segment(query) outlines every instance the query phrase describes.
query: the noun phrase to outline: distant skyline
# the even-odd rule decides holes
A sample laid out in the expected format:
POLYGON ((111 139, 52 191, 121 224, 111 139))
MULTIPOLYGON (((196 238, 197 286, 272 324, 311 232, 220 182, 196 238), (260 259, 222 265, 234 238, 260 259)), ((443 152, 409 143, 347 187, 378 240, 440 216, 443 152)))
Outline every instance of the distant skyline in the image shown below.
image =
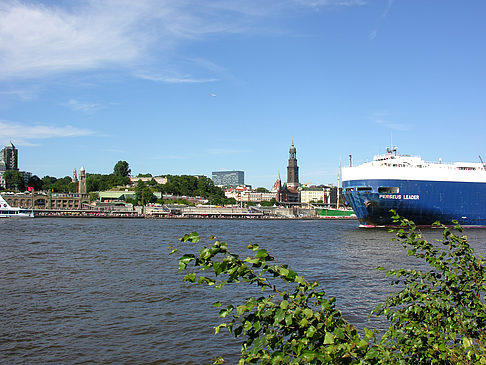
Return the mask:
POLYGON ((41 177, 48 175, 64 178, 83 165, 88 173, 111 173, 117 161, 127 160, 133 173, 207 175, 215 171, 244 170, 246 184, 271 188, 279 173, 285 180, 289 146, 295 141, 301 183, 336 184, 339 164, 347 165, 351 154, 355 165, 370 159, 394 143, 402 154, 420 155, 426 160, 479 162, 479 155, 486 161, 486 23, 486 2, 482 0, 268 0, 264 1, 200 0, 90 0, 66 1, 4 0, 0 2, 0 147, 12 142, 19 150, 19 168, 41 177))

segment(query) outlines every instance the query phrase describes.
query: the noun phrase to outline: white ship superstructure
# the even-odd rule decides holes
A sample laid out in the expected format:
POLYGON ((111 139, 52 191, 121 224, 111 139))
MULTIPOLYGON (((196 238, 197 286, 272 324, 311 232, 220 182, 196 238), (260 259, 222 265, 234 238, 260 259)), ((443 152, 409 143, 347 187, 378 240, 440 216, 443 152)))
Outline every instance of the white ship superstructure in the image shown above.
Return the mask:
POLYGON ((0 195, 0 218, 30 218, 34 217, 34 215, 33 211, 26 209, 22 208, 12 207, 6 202, 4 198, 0 195))

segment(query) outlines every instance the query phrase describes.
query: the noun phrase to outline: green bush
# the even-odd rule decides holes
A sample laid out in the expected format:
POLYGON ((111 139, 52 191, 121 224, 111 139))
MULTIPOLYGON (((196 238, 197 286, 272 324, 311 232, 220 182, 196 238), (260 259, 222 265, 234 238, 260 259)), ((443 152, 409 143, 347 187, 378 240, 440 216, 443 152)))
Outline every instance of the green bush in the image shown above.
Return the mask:
MULTIPOLYGON (((249 283, 261 288, 262 296, 250 297, 238 305, 215 303, 223 322, 214 329, 216 333, 226 327, 236 338, 243 337, 240 363, 285 364, 486 364, 486 315, 484 297, 486 286, 485 261, 475 256, 464 235, 458 236, 450 229, 443 226, 443 239, 433 243, 426 241, 417 227, 411 221, 395 216, 396 222, 401 226, 394 240, 408 249, 408 254, 423 260, 428 265, 429 271, 408 269, 390 270, 385 275, 396 277, 393 284, 400 284, 401 290, 389 296, 384 304, 378 306, 370 315, 386 316, 391 326, 382 334, 375 330, 364 328, 364 336, 360 335, 354 326, 345 320, 335 304, 335 298, 327 297, 317 282, 309 282, 285 265, 279 265, 266 249, 253 244, 247 246, 254 254, 243 259, 228 250, 227 244, 210 237, 211 243, 202 247, 197 255, 189 253, 182 254, 174 246, 171 253, 179 254, 179 271, 188 271, 183 280, 199 285, 209 285, 219 289, 228 284, 249 283)), ((194 232, 183 237, 181 242, 199 243, 199 235, 194 232)), ((214 363, 223 363, 223 358, 215 358, 214 363)), ((462 227, 456 226, 454 230, 462 234, 462 227)))

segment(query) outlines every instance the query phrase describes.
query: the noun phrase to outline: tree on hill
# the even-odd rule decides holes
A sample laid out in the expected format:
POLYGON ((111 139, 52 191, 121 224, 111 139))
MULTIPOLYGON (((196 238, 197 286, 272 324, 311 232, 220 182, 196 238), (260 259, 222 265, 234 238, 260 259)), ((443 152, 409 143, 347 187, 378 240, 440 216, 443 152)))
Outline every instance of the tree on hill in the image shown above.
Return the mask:
POLYGON ((109 190, 117 186, 122 186, 126 185, 130 183, 130 178, 126 177, 118 176, 114 174, 105 175, 101 174, 87 174, 87 190, 88 192, 109 190))
POLYGON ((5 183, 7 189, 16 189, 19 191, 24 191, 25 189, 25 181, 23 175, 17 170, 6 170, 4 174, 5 183))
POLYGON ((209 200, 213 204, 221 205, 226 204, 231 204, 232 201, 229 201, 225 196, 224 191, 220 188, 215 186, 212 180, 206 177, 198 177, 187 175, 183 175, 179 176, 175 175, 166 175, 168 182, 165 184, 160 184, 154 187, 154 190, 165 194, 169 194, 177 196, 190 196, 194 197, 198 196, 209 200))
POLYGON ((260 202, 261 207, 262 206, 266 206, 270 207, 276 205, 277 203, 276 198, 273 198, 269 201, 264 201, 260 202))
POLYGON ((41 179, 38 176, 34 175, 30 177, 27 184, 28 187, 32 187, 36 191, 42 190, 43 183, 41 179))
POLYGON ((118 161, 114 167, 114 175, 116 176, 123 177, 127 177, 129 176, 131 172, 128 162, 124 161, 118 161))
POLYGON ((138 202, 139 202, 143 205, 154 202, 156 201, 156 197, 154 195, 152 191, 143 181, 139 180, 136 185, 135 190, 138 202))
POLYGON ((48 176, 42 177, 42 190, 47 190, 55 192, 64 193, 76 193, 78 190, 78 183, 73 183, 71 177, 67 176, 58 179, 58 178, 48 176))

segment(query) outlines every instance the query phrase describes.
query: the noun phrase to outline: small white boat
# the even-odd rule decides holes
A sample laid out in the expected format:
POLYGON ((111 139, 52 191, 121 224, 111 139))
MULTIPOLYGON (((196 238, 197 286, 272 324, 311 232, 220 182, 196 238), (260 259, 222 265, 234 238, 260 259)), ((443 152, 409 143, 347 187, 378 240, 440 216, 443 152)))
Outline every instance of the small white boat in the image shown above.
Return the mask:
POLYGON ((7 203, 1 195, 0 196, 0 218, 33 218, 34 214, 32 210, 24 209, 25 208, 12 207, 7 203))

